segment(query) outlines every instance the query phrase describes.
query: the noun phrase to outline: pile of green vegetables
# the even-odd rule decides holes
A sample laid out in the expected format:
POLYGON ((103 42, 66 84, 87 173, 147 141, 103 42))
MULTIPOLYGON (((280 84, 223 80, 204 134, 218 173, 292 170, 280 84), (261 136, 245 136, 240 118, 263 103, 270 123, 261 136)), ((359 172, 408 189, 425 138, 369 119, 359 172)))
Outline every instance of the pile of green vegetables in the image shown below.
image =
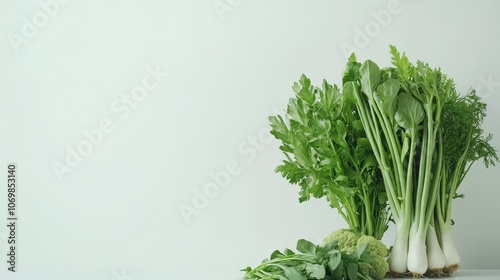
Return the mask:
POLYGON ((325 239, 325 246, 298 246, 299 255, 287 250, 283 253, 276 252, 255 269, 246 268, 245 279, 358 279, 381 279, 389 270, 393 276, 410 274, 414 276, 451 274, 459 267, 460 259, 452 237, 452 200, 461 196, 457 190, 474 162, 482 159, 486 168, 498 162, 497 152, 489 143, 493 135, 482 132, 481 125, 486 114, 486 106, 473 89, 463 96, 457 92, 453 81, 440 71, 421 61, 412 64, 404 54, 399 53, 395 47, 390 46, 393 66, 381 69, 372 61, 358 62, 353 54, 349 59, 342 80, 342 89, 323 80, 321 87, 313 86, 305 74, 292 87, 297 96, 290 99, 285 115, 270 116, 271 132, 281 143, 280 147, 286 158, 276 170, 291 183, 300 186, 299 202, 324 197, 348 223, 349 230, 337 231, 325 239), (380 254, 377 262, 367 260, 363 255, 373 255, 376 249, 370 249, 360 236, 371 236, 380 243, 390 221, 394 222, 397 233, 390 254, 380 254))
POLYGON ((369 261, 371 260, 370 254, 366 253, 367 244, 365 244, 353 252, 349 253, 342 251, 335 239, 321 246, 316 245, 306 240, 302 239, 297 242, 297 254, 288 248, 281 252, 277 250, 272 253, 270 259, 263 260, 262 264, 253 269, 249 267, 242 271, 246 271, 245 279, 287 279, 292 280, 315 279, 326 279, 330 280, 337 279, 372 279, 364 276, 361 271, 371 268, 369 261))
POLYGON ((248 280, 261 279, 278 279, 301 280, 317 279, 326 280, 348 279, 353 280, 379 280, 383 278, 389 270, 389 266, 386 260, 388 253, 386 246, 378 239, 369 235, 360 235, 348 229, 340 229, 332 233, 324 239, 322 245, 316 245, 303 239, 298 241, 297 246, 298 254, 286 248, 282 253, 277 250, 272 253, 270 259, 266 259, 258 266, 253 269, 250 266, 242 270, 246 272, 244 279, 248 280))

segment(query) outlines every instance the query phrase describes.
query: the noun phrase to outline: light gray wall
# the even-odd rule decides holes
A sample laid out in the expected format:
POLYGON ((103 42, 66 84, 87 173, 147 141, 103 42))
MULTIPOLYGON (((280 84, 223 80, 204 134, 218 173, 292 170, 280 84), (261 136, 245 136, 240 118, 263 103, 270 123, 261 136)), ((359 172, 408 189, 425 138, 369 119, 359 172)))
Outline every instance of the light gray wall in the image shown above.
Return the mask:
MULTIPOLYGON (((6 181, 7 162, 18 162, 19 188, 18 256, 20 275, 49 276, 53 279, 123 279, 130 275, 137 279, 234 279, 242 275, 238 269, 257 264, 274 250, 294 246, 299 237, 318 242, 331 231, 346 226, 337 213, 320 200, 298 204, 297 187, 291 186, 272 170, 282 160, 277 141, 269 137, 267 117, 282 110, 293 93, 289 87, 304 72, 317 84, 324 78, 339 84, 348 51, 355 51, 360 60, 371 59, 381 65, 389 65, 388 44, 394 44, 413 60, 420 59, 438 67, 454 79, 462 93, 474 86, 488 104, 488 114, 484 124, 485 131, 497 134, 491 144, 500 148, 500 74, 499 1, 252 1, 239 0, 201 1, 34 1, 30 3, 1 0, 0 5, 0 33, 3 37, 0 47, 0 150, 2 182, 6 181), (211 198, 200 198, 202 191, 210 192, 211 198), (94 144, 87 140, 84 130, 94 138, 94 144)), ((500 174, 498 168, 485 169, 479 162, 471 170, 461 189, 467 198, 454 203, 455 239, 463 260, 463 268, 500 268, 498 260, 498 205, 500 174)), ((0 199, 0 222, 6 223, 6 190, 0 199)), ((6 254, 7 228, 1 227, 0 251, 6 254)), ((384 239, 389 246, 395 233, 391 227, 384 239)), ((6 277, 7 264, 1 261, 0 276, 6 277)))

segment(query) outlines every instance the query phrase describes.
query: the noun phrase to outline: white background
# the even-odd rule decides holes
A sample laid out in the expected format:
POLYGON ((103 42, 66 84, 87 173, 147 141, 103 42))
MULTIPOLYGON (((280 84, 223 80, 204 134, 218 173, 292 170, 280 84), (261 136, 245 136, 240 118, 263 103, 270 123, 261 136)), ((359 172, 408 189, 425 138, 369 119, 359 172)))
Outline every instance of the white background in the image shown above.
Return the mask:
MULTIPOLYGON (((277 140, 270 138, 267 117, 283 110, 293 93, 290 87, 304 72, 318 85, 323 78, 338 84, 346 61, 345 46, 350 45, 360 60, 372 59, 381 66, 389 66, 388 44, 394 44, 412 60, 421 59, 442 70, 455 80, 460 92, 475 87, 489 106, 483 129, 496 135, 491 144, 500 149, 500 78, 499 1, 265 1, 261 0, 151 1, 26 1, 0 0, 0 171, 5 182, 8 161, 18 162, 18 274, 7 272, 6 253, 7 227, 0 226, 0 274, 2 279, 136 279, 235 279, 242 276, 240 269, 257 264, 274 250, 293 246, 300 237, 319 243, 325 235, 346 225, 323 199, 298 204, 298 189, 273 171, 283 158, 277 140), (95 131, 103 120, 113 126, 82 159, 58 177, 53 164, 67 165, 68 151, 87 141, 82 131, 95 131), (168 77, 159 77, 155 90, 149 90, 127 115, 116 108, 125 106, 124 99, 149 76, 147 68, 169 73, 168 77), (223 179, 228 164, 233 173, 219 193, 203 202, 196 194, 215 181, 213 174, 223 179), (193 200, 207 204, 187 216, 182 217, 179 207, 195 207, 193 200), (41 7, 48 2, 57 3, 47 8, 41 7)), ((498 256, 500 177, 498 168, 485 169, 479 161, 471 170, 461 188, 467 198, 454 203, 454 233, 464 268, 500 269, 498 256)), ((1 183, 0 200, 0 225, 6 224, 6 183, 1 183)), ((384 239, 388 246, 392 243, 394 232, 391 227, 384 239)))

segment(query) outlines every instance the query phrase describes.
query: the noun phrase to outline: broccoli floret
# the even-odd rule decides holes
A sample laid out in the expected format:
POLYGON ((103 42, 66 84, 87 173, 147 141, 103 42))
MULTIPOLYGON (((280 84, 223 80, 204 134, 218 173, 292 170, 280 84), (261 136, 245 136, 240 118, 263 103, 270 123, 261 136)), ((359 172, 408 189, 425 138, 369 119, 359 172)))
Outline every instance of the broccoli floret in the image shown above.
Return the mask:
POLYGON ((328 243, 333 241, 336 240, 338 244, 340 250, 348 253, 352 253, 356 251, 357 249, 357 242, 359 238, 359 236, 353 232, 349 230, 345 229, 340 229, 333 232, 329 235, 323 240, 322 245, 323 246, 328 243))
POLYGON ((389 265, 386 259, 388 252, 387 248, 383 242, 371 236, 362 235, 357 241, 357 245, 358 247, 364 244, 368 244, 363 254, 368 254, 368 262, 370 266, 361 267, 361 272, 362 274, 371 276, 373 279, 378 280, 383 279, 386 274, 389 270, 389 265))
POLYGON ((357 241, 357 247, 367 243, 367 247, 365 251, 366 252, 371 256, 374 256, 387 257, 388 253, 388 251, 385 245, 382 241, 377 239, 372 236, 362 235, 357 241))
POLYGON ((371 277, 375 280, 383 279, 386 274, 389 270, 389 265, 386 259, 388 255, 388 250, 383 242, 371 236, 364 235, 360 236, 348 229, 339 229, 341 230, 334 231, 323 240, 322 245, 323 246, 330 242, 336 240, 340 250, 350 254, 354 253, 361 245, 368 244, 362 255, 366 255, 366 265, 360 266, 360 273, 363 275, 367 275, 371 277))
POLYGON ((386 259, 386 257, 376 256, 371 256, 369 260, 369 266, 360 266, 360 271, 362 275, 368 275, 371 277, 375 280, 379 280, 383 279, 389 270, 389 265, 386 259))

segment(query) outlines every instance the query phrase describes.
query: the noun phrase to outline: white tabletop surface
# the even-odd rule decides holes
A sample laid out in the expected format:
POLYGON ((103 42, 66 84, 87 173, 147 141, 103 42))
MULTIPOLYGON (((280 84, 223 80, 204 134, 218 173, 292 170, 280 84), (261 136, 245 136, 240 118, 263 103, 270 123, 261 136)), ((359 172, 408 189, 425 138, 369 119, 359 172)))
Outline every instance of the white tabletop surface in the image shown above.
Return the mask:
MULTIPOLYGON (((457 279, 458 280, 493 280, 500 280, 500 269, 496 270, 476 269, 460 269, 450 277, 436 278, 432 278, 434 279, 453 280, 457 279)), ((386 278, 389 279, 398 279, 396 278, 386 278)))
POLYGON ((453 275, 451 279, 482 279, 500 279, 500 269, 496 270, 483 270, 463 269, 465 270, 460 270, 455 273, 455 275, 453 275))

